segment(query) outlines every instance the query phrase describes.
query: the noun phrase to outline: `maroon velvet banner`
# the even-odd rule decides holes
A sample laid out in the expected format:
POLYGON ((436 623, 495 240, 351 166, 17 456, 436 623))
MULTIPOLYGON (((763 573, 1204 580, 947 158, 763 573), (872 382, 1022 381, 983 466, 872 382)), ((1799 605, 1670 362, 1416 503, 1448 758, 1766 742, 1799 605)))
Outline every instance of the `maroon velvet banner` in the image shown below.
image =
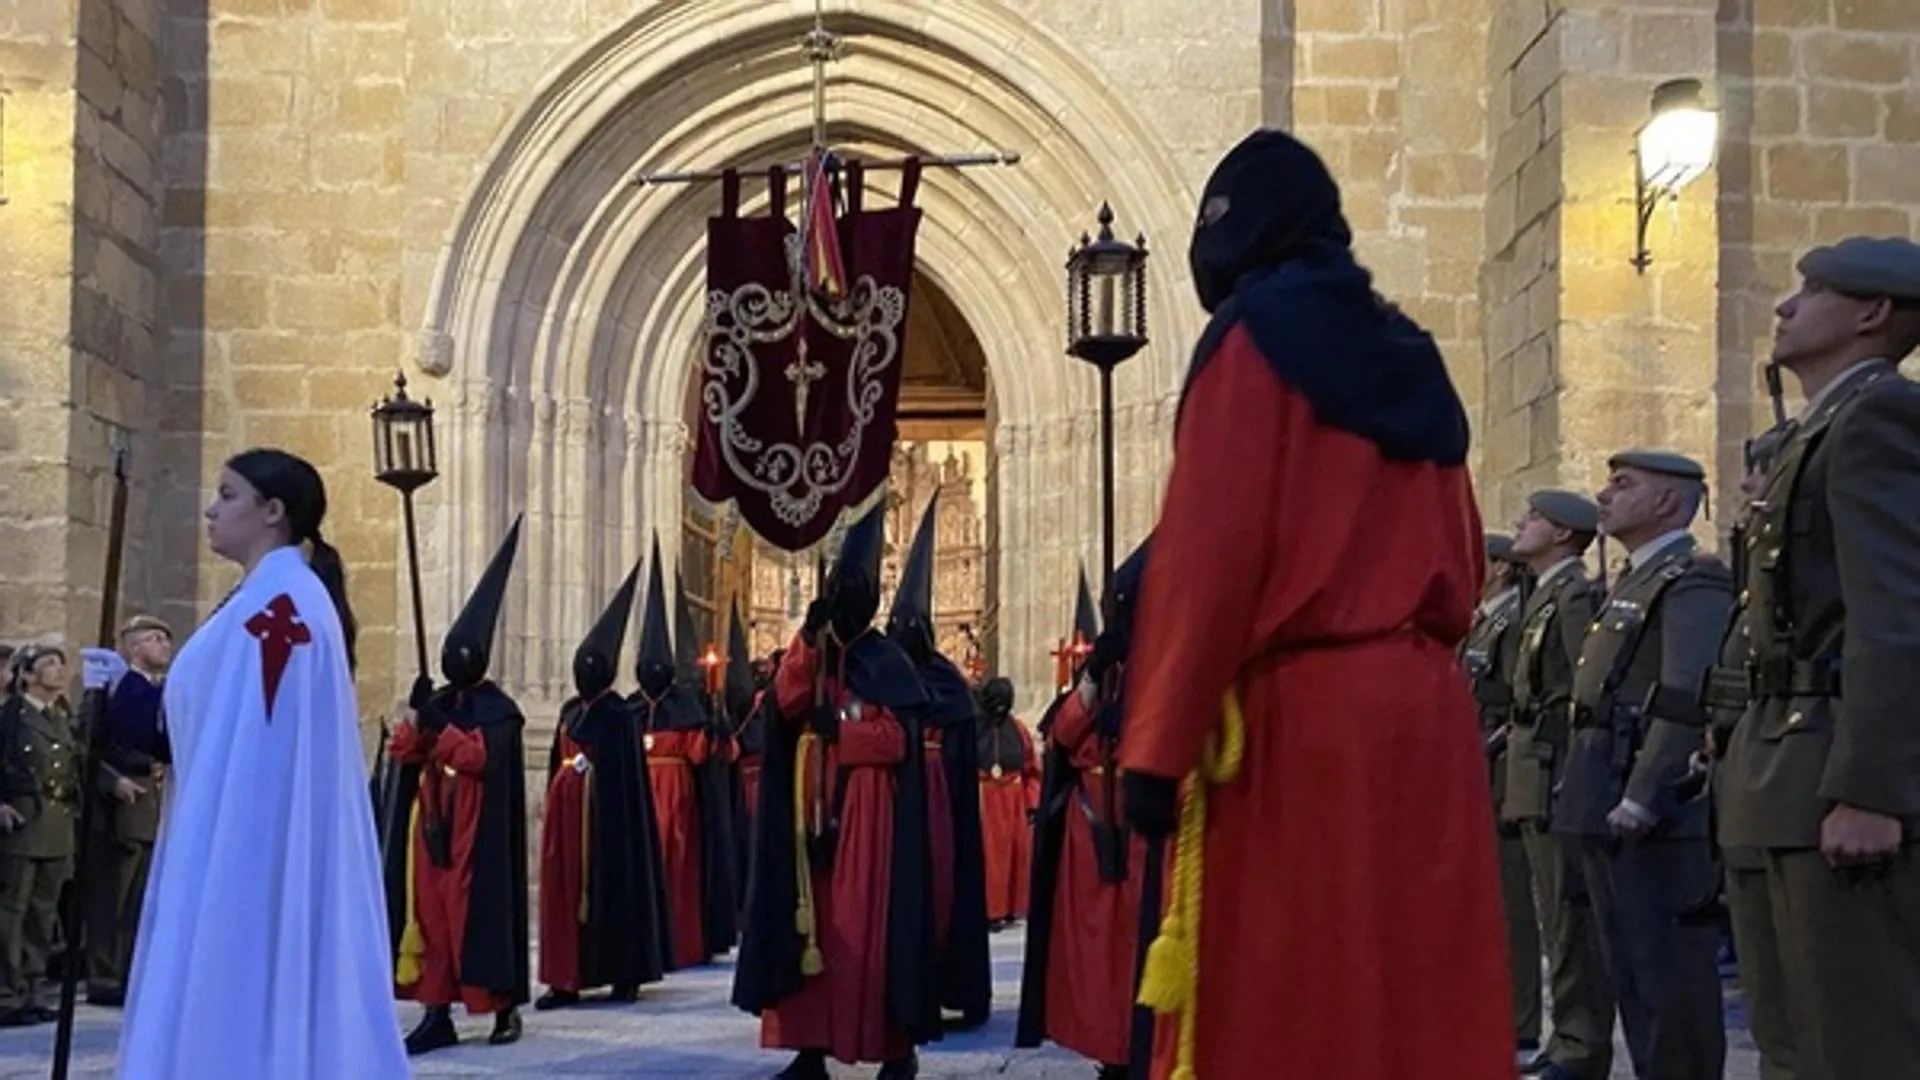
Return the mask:
POLYGON ((857 162, 845 168, 846 210, 836 224, 845 278, 838 290, 809 288, 813 252, 798 253, 799 236, 785 214, 786 174, 777 168, 770 174, 771 212, 764 218, 739 215, 739 175, 730 171, 723 180, 723 212, 708 222, 706 349, 701 370, 699 431, 692 484, 702 497, 717 504, 732 500, 755 533, 783 551, 804 551, 825 537, 843 512, 863 504, 887 476, 893 444, 919 209, 912 205, 920 174, 918 161, 908 163, 898 206, 869 212, 861 206, 863 178, 857 162))

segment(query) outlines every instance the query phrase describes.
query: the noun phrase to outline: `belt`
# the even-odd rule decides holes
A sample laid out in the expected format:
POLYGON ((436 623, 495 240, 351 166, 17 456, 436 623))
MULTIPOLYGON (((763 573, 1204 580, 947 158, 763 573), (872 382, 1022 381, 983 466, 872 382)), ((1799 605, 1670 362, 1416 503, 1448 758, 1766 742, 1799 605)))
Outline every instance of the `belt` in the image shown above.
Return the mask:
POLYGON ((1749 663, 1746 668, 1749 691, 1753 697, 1841 697, 1841 674, 1838 659, 1809 661, 1786 657, 1775 657, 1749 663))
POLYGON ((646 760, 650 763, 657 763, 691 765, 690 760, 684 756, 649 754, 646 760))

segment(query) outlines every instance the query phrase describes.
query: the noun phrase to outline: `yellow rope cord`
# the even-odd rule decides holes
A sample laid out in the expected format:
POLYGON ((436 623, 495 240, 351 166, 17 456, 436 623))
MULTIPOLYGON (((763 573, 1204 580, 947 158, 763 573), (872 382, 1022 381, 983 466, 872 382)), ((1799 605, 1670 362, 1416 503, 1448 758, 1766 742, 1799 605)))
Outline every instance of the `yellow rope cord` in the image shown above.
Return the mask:
POLYGON ((415 882, 416 864, 416 837, 419 827, 420 808, 417 798, 410 810, 409 824, 406 835, 405 924, 396 959, 395 981, 398 986, 407 986, 418 982, 423 976, 424 936, 418 916, 415 882))
POLYGON ((797 891, 796 930, 807 938, 801 959, 802 976, 819 975, 824 969, 824 960, 818 942, 807 830, 806 797, 807 762, 818 737, 812 733, 802 733, 797 747, 794 771, 794 833, 797 891))
POLYGON ((581 839, 582 849, 580 863, 580 900, 578 910, 578 922, 584 926, 589 922, 591 888, 590 883, 590 860, 592 851, 591 832, 593 801, 593 789, 592 772, 590 768, 582 777, 581 839))
POLYGON ((1207 788, 1227 784, 1237 777, 1244 758, 1245 740, 1244 720, 1236 694, 1231 690, 1223 697, 1221 727, 1208 735, 1200 766, 1188 777, 1182 793, 1169 901, 1157 938, 1150 945, 1137 1002, 1161 1014, 1178 1014, 1175 1065, 1170 1080, 1197 1080, 1195 1065, 1198 991, 1200 970, 1199 945, 1203 902, 1207 788))

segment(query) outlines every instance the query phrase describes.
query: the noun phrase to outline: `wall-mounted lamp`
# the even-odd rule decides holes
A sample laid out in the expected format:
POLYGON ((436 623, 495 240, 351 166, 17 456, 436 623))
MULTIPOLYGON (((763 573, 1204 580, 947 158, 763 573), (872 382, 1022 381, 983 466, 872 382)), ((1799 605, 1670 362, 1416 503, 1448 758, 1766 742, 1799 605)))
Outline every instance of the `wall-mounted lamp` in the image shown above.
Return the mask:
POLYGON ((1650 119, 1637 133, 1634 153, 1636 170, 1636 252, 1631 262, 1642 274, 1652 260, 1645 237, 1655 208, 1663 198, 1675 198, 1681 190, 1714 164, 1719 134, 1719 114, 1705 105, 1701 81, 1689 78, 1668 81, 1654 88, 1650 119))

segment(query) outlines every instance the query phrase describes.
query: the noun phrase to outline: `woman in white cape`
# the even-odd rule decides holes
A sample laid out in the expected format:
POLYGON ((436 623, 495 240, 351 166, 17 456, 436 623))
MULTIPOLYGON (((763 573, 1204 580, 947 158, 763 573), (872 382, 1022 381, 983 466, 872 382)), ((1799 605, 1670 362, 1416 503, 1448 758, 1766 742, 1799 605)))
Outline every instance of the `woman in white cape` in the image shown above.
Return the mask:
MULTIPOLYGON (((242 583, 180 649, 164 691, 164 723, 171 741, 174 771, 141 920, 118 1057, 122 1080, 383 1080, 408 1076, 392 994, 387 922, 351 673, 354 628, 338 553, 320 537, 327 499, 320 475, 305 461, 279 450, 257 448, 228 461, 206 516, 211 550, 245 568, 242 583)), ((89 653, 89 683, 112 661, 89 653)))

